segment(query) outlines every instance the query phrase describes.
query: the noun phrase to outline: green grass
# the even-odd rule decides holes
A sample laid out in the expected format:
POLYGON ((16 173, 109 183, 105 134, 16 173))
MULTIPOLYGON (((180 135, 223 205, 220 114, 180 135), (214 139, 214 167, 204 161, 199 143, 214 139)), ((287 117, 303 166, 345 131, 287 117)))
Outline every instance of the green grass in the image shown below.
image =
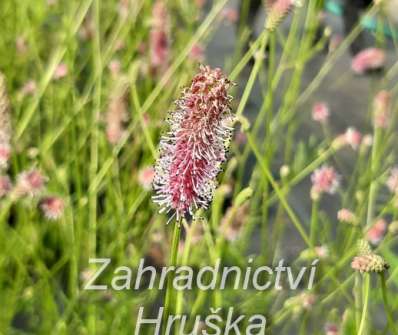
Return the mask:
MULTIPOLYGON (((143 257, 159 265, 169 265, 169 258, 178 264, 199 267, 213 264, 220 257, 223 265, 247 267, 248 255, 254 257, 254 266, 276 264, 292 247, 298 251, 295 258, 287 260, 296 270, 311 263, 316 256, 314 246, 328 246, 329 255, 320 261, 313 290, 281 291, 231 290, 175 292, 168 286, 167 309, 193 316, 209 314, 211 308, 222 307, 224 317, 229 307, 234 307, 236 314, 263 314, 267 316, 268 334, 324 334, 324 324, 335 323, 341 327, 341 334, 396 334, 393 323, 398 317, 396 235, 389 231, 376 250, 386 258, 392 268, 378 280, 372 275, 356 275, 349 265, 357 252, 357 242, 379 217, 395 222, 398 214, 394 197, 383 185, 396 161, 396 63, 379 76, 367 77, 373 87, 367 119, 367 129, 372 129, 372 100, 377 91, 387 87, 393 94, 393 108, 388 128, 374 131, 374 146, 356 151, 335 144, 336 133, 332 128, 301 138, 299 129, 312 121, 309 108, 316 92, 362 28, 358 26, 335 51, 326 55, 321 69, 309 84, 303 85, 303 76, 313 58, 319 56, 328 41, 327 36, 313 44, 318 24, 317 0, 295 11, 288 31, 262 32, 246 53, 238 43, 235 52, 226 58, 223 70, 238 85, 232 89, 236 133, 243 132, 246 139, 241 145, 233 138, 229 158, 219 179, 220 185, 210 209, 196 214, 203 218, 182 224, 180 240, 186 243, 177 251, 179 233, 151 200, 152 192, 139 183, 140 171, 156 162, 158 139, 167 126, 164 121, 180 93, 198 69, 198 63, 190 57, 190 49, 198 43, 206 45, 223 21, 221 12, 228 0, 216 0, 208 12, 197 8, 194 1, 168 0, 167 5, 170 18, 171 54, 166 70, 155 73, 149 68, 149 42, 153 1, 139 0, 129 1, 128 16, 119 15, 117 1, 83 0, 59 0, 53 6, 38 0, 2 0, 0 4, 0 70, 5 76, 12 109, 13 147, 9 170, 3 172, 16 180, 18 174, 33 167, 38 168, 49 178, 46 193, 61 196, 65 202, 65 215, 58 221, 48 221, 38 208, 38 199, 0 200, 0 334, 133 334, 140 306, 156 312, 165 300, 167 290, 84 291, 84 278, 97 268, 89 264, 89 258, 111 258, 112 264, 101 277, 101 282, 109 284, 118 265, 136 269, 143 257), (313 205, 312 220, 307 221, 292 204, 292 194, 304 186, 307 193, 300 196, 310 199, 308 182, 313 171, 326 163, 339 168, 347 157, 351 160, 335 198, 340 206, 351 209, 358 216, 359 226, 340 223, 328 210, 328 197, 322 197, 313 205), (107 141, 105 117, 118 86, 126 87, 127 120, 121 141, 113 145, 107 141), (260 86, 262 104, 254 119, 246 113, 255 83, 260 86), (35 80, 37 88, 33 95, 23 95, 20 90, 28 80, 35 80), (236 240, 232 241, 223 233, 222 225, 239 227, 236 240), (58 80, 52 79, 60 63, 68 65, 68 75, 58 80), (316 296, 314 304, 309 310, 302 306, 302 293, 316 296), (108 67, 112 60, 120 60, 121 72, 113 77, 108 67), (81 34, 83 26, 92 28, 90 39, 84 39, 81 34), (289 174, 281 178, 279 170, 283 164, 289 168, 289 174), (17 39, 25 41, 26 50, 17 50, 17 39), (256 60, 253 67, 246 66, 254 54, 256 60), (252 248, 254 240, 261 241, 257 251, 252 248), (195 235, 195 226, 201 227, 198 240, 195 235), (375 314, 382 314, 382 326, 376 319, 375 314), (249 69, 249 80, 242 73, 249 69), (249 181, 243 179, 250 170, 249 181), (255 163, 248 166, 250 156, 255 163)), ((237 40, 247 36, 247 26, 237 40)))

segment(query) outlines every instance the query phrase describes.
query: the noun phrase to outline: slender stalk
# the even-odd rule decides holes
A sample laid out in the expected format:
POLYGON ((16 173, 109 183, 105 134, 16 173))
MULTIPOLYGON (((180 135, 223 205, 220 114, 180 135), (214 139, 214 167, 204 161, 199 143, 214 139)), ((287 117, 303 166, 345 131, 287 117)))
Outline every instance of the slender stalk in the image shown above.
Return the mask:
POLYGON ((386 313, 388 324, 391 331, 394 335, 398 335, 398 330, 396 326, 394 324, 394 316, 388 301, 387 288, 385 275, 384 271, 380 273, 380 277, 382 293, 383 300, 384 304, 384 308, 386 313))
POLYGON ((365 333, 365 328, 368 311, 369 296, 370 286, 370 275, 365 273, 364 277, 363 288, 363 306, 361 319, 359 329, 357 335, 361 335, 365 333))
POLYGON ((312 247, 313 247, 316 245, 317 233, 318 229, 317 224, 318 226, 318 214, 319 204, 319 200, 313 200, 312 205, 311 223, 310 232, 310 239, 312 247))
MULTIPOLYGON (((174 225, 173 237, 172 240, 172 246, 170 256, 169 266, 176 266, 177 262, 177 258, 179 242, 180 238, 181 226, 180 222, 176 221, 174 225)), ((167 281, 167 285, 165 298, 164 311, 163 316, 164 320, 167 320, 171 311, 172 302, 174 293, 173 290, 173 282, 174 276, 169 274, 167 281)))

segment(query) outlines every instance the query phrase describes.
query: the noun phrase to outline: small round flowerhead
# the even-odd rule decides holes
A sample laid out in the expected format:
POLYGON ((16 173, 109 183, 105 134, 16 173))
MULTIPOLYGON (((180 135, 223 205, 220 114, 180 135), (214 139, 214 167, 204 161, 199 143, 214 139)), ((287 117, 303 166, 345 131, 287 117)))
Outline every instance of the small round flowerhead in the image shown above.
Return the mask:
POLYGON ((33 197, 38 195, 44 190, 47 179, 41 172, 35 169, 34 169, 20 173, 17 178, 17 182, 14 190, 17 196, 21 197, 24 196, 29 196, 33 197))
POLYGON ((65 63, 60 63, 56 68, 53 77, 54 80, 59 80, 67 76, 68 72, 68 67, 65 63))
POLYGON ((362 134, 357 130, 353 127, 349 127, 344 134, 346 143, 352 147, 352 149, 357 150, 359 147, 361 143, 362 139, 362 134))
POLYGON ((355 225, 359 222, 358 221, 354 213, 351 211, 345 208, 342 209, 337 212, 337 217, 340 222, 349 223, 355 225))
POLYGON ((378 93, 375 97, 373 103, 373 108, 374 126, 377 128, 387 128, 390 120, 391 97, 391 94, 387 91, 383 90, 378 93))
POLYGON ((323 102, 318 102, 314 104, 312 111, 312 117, 314 121, 321 123, 326 123, 328 120, 330 115, 329 108, 327 104, 323 102))
POLYGON ((368 242, 364 240, 360 240, 358 244, 358 256, 354 257, 353 262, 352 260, 351 266, 353 269, 362 273, 376 272, 379 273, 389 268, 389 266, 383 258, 373 252, 368 242))
POLYGON ((385 220, 383 219, 378 219, 373 225, 367 232, 366 234, 366 238, 371 244, 375 245, 379 244, 383 238, 387 229, 387 224, 385 220))
POLYGON ((11 180, 8 176, 0 176, 0 198, 2 198, 8 195, 12 189, 12 185, 11 180))
POLYGON ((176 108, 169 117, 170 130, 162 138, 160 144, 160 156, 156 164, 155 170, 154 189, 156 193, 154 200, 162 207, 161 211, 175 211, 178 219, 188 213, 192 213, 194 208, 206 208, 213 197, 213 193, 217 186, 216 178, 220 170, 222 164, 226 159, 226 151, 231 135, 231 122, 230 104, 231 98, 227 92, 231 85, 230 81, 224 76, 220 69, 212 69, 207 66, 201 66, 199 72, 193 79, 189 88, 184 90, 182 96, 176 103, 176 108))
POLYGON ((57 220, 61 218, 64 212, 65 205, 63 199, 59 197, 51 196, 50 197, 46 197, 41 200, 39 204, 39 206, 43 213, 46 218, 50 220, 57 220))
POLYGON ((333 167, 327 166, 325 165, 320 168, 315 170, 311 177, 312 184, 311 195, 313 199, 318 199, 322 193, 334 194, 339 186, 340 182, 340 177, 337 173, 333 167))
POLYGON ((32 80, 28 80, 22 87, 20 93, 21 91, 22 96, 34 95, 36 93, 37 89, 37 85, 36 81, 32 80))
POLYGON ((351 66, 352 70, 357 74, 363 74, 369 71, 381 69, 384 66, 386 57, 384 51, 380 49, 376 48, 369 48, 360 52, 353 58, 351 66))

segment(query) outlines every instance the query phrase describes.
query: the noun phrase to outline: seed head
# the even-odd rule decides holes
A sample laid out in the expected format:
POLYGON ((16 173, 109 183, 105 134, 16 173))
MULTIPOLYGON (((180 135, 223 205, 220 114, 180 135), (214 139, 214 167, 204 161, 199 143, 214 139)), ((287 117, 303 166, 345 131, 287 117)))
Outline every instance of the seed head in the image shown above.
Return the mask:
POLYGON ((354 257, 353 262, 352 260, 351 266, 353 269, 362 273, 376 272, 379 273, 389 268, 389 266, 383 258, 372 251, 370 246, 368 242, 364 240, 360 240, 358 244, 358 249, 359 253, 358 256, 354 257))
POLYGON ((199 72, 193 79, 190 87, 184 90, 181 97, 176 103, 176 109, 171 113, 169 119, 170 129, 160 140, 160 156, 156 164, 155 170, 154 189, 156 193, 153 200, 161 206, 161 212, 171 210, 175 212, 178 220, 188 212, 192 214, 194 208, 206 208, 213 197, 213 193, 217 186, 216 178, 220 170, 221 165, 226 159, 226 151, 230 138, 232 129, 228 125, 228 121, 231 121, 230 105, 231 97, 226 93, 232 83, 223 75, 220 69, 212 69, 207 66, 201 66, 199 72))
POLYGON ((278 26, 290 12, 292 10, 297 7, 301 6, 301 2, 297 0, 267 0, 266 2, 267 14, 267 18, 265 27, 267 30, 274 31, 278 26))

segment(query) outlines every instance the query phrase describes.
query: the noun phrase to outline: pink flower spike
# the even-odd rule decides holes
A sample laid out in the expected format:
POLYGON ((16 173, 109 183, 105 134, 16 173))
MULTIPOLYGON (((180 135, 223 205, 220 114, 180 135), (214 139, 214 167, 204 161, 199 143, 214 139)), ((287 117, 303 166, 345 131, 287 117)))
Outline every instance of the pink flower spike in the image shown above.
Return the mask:
POLYGON ((325 123, 328 121, 330 113, 329 110, 329 108, 326 103, 322 102, 318 102, 313 106, 312 113, 312 117, 314 121, 321 123, 325 123))
POLYGON ((213 193, 217 186, 216 178, 220 170, 221 165, 226 159, 226 149, 233 129, 228 126, 231 120, 230 105, 231 97, 226 93, 231 85, 230 81, 224 76, 220 69, 212 69, 207 66, 201 66, 199 72, 193 79, 189 88, 184 90, 181 97, 176 103, 176 108, 169 117, 170 129, 162 138, 160 144, 160 157, 156 164, 155 170, 154 189, 156 194, 152 199, 161 206, 161 211, 174 211, 178 220, 188 213, 193 214, 193 210, 197 208, 207 208, 213 197, 213 193))
POLYGON ((337 173, 334 168, 325 165, 320 168, 315 170, 311 177, 312 185, 311 194, 313 199, 318 199, 321 194, 324 193, 334 194, 339 186, 340 182, 340 177, 337 173))
POLYGON ((265 27, 267 30, 274 31, 277 27, 279 25, 295 6, 301 6, 301 2, 297 0, 266 0, 267 13, 267 17, 265 27))
POLYGON ((354 150, 357 150, 361 143, 362 137, 361 133, 354 128, 352 127, 351 127, 347 129, 345 133, 345 140, 347 144, 351 146, 354 150))
POLYGON ((155 173, 154 169, 151 165, 150 167, 147 167, 140 170, 138 176, 138 181, 141 186, 146 190, 150 190, 154 179, 155 173))
POLYGON ((2 198, 9 194, 12 188, 12 186, 11 179, 7 176, 0 176, 0 198, 2 198))
POLYGON ((386 59, 384 51, 380 49, 376 48, 369 48, 360 52, 353 58, 351 66, 352 70, 357 74, 363 74, 369 71, 379 69, 383 67, 386 59))
POLYGON ((384 91, 381 91, 375 96, 373 104, 374 120, 374 126, 377 128, 387 128, 390 120, 391 97, 391 94, 387 91, 382 90, 384 91))
POLYGON ((23 172, 17 176, 17 182, 15 191, 18 196, 29 196, 34 197, 40 194, 44 189, 47 178, 39 171, 34 169, 32 170, 23 172))
POLYGON ((367 232, 366 234, 366 238, 371 244, 375 245, 379 244, 383 238, 387 229, 387 224, 385 220, 383 219, 379 219, 373 225, 367 232))
POLYGON ((42 210, 45 217, 50 220, 57 220, 61 218, 64 212, 65 205, 63 199, 56 197, 50 196, 52 197, 47 197, 41 200, 39 206, 41 210, 42 210))

